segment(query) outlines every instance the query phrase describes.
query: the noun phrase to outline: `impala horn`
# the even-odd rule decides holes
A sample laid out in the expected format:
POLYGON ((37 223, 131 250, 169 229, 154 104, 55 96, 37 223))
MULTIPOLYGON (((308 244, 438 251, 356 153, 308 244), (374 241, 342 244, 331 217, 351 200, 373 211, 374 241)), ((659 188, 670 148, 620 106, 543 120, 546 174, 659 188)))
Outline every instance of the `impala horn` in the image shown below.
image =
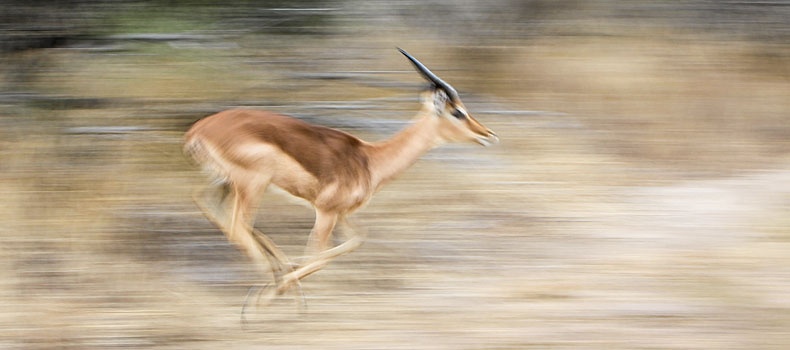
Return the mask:
POLYGON ((456 90, 433 73, 425 66, 415 58, 402 49, 398 48, 399 51, 410 60, 420 74, 427 80, 431 82, 434 86, 442 89, 448 94, 452 101, 457 101, 460 99, 456 90))

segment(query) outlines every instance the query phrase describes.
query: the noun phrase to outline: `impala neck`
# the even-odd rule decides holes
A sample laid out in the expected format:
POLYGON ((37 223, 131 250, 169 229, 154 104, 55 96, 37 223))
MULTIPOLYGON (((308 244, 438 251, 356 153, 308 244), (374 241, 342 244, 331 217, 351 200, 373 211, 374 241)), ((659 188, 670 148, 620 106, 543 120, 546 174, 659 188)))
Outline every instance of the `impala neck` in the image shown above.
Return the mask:
POLYGON ((373 188, 377 189, 410 167, 426 152, 442 143, 438 133, 438 118, 429 112, 424 110, 417 115, 415 122, 399 132, 389 139, 372 144, 371 150, 369 154, 369 163, 372 179, 373 188))

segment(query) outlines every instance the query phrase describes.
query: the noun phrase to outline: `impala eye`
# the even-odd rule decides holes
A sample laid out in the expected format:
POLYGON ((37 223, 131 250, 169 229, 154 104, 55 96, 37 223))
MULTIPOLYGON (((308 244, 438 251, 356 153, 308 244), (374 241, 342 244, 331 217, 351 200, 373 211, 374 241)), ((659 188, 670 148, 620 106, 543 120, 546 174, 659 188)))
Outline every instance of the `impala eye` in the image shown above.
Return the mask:
POLYGON ((459 109, 455 109, 452 113, 453 116, 458 119, 462 119, 465 118, 466 115, 460 110, 459 109))

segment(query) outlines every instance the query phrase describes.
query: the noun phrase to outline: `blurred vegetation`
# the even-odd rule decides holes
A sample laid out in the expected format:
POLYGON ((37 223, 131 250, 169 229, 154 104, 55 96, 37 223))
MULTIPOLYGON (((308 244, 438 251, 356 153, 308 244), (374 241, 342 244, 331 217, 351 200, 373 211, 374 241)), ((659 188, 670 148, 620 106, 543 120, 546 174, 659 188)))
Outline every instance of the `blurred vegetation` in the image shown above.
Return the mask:
MULTIPOLYGON (((621 349, 784 349, 788 348, 790 267, 790 200, 790 6, 783 1, 417 1, 146 1, 7 1, 0 3, 0 263, 0 349, 232 348, 621 349), (182 133, 197 119, 230 107, 262 108, 348 131, 369 140, 381 139, 404 127, 415 110, 422 81, 394 48, 404 47, 456 87, 474 116, 500 135, 503 143, 491 150, 455 145, 433 151, 357 215, 372 237, 362 248, 304 281, 310 312, 299 316, 287 297, 270 309, 254 311, 252 329, 242 330, 237 311, 250 284, 263 282, 250 265, 200 213, 191 201, 191 192, 206 180, 181 155, 182 133)), ((298 255, 312 224, 311 211, 267 193, 256 225, 292 254, 298 255)))

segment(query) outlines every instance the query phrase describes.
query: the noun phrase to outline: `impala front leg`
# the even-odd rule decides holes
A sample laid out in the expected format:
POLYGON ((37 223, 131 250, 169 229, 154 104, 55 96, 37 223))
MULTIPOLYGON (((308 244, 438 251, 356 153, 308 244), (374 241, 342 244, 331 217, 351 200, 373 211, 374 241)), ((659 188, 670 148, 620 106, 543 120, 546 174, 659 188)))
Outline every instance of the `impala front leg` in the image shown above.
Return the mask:
MULTIPOLYGON (((337 223, 338 215, 333 212, 327 212, 316 209, 316 221, 309 237, 307 251, 315 250, 318 251, 326 250, 332 231, 337 223)), ((292 278, 300 273, 297 272, 304 270, 305 265, 313 266, 311 262, 316 258, 308 258, 307 263, 295 270, 290 270, 290 272, 277 281, 275 285, 264 290, 259 296, 259 306, 262 300, 263 305, 269 304, 276 296, 281 295, 287 291, 289 287, 295 283, 299 285, 299 279, 292 278)), ((314 270, 316 271, 324 265, 314 270)))
MULTIPOLYGON (((331 260, 337 257, 351 252, 359 247, 364 241, 366 237, 366 231, 361 232, 355 229, 353 225, 349 223, 344 215, 338 219, 348 238, 346 241, 339 245, 330 249, 325 249, 310 259, 298 269, 285 275, 277 289, 276 294, 282 294, 289 288, 291 284, 297 283, 302 279, 319 270, 326 266, 331 260)), ((324 243, 325 248, 328 241, 329 237, 327 234, 324 243)))
POLYGON ((323 251, 327 250, 329 246, 329 241, 332 235, 332 232, 338 220, 338 216, 336 213, 316 210, 316 221, 308 239, 305 251, 305 263, 313 259, 317 255, 323 251))

